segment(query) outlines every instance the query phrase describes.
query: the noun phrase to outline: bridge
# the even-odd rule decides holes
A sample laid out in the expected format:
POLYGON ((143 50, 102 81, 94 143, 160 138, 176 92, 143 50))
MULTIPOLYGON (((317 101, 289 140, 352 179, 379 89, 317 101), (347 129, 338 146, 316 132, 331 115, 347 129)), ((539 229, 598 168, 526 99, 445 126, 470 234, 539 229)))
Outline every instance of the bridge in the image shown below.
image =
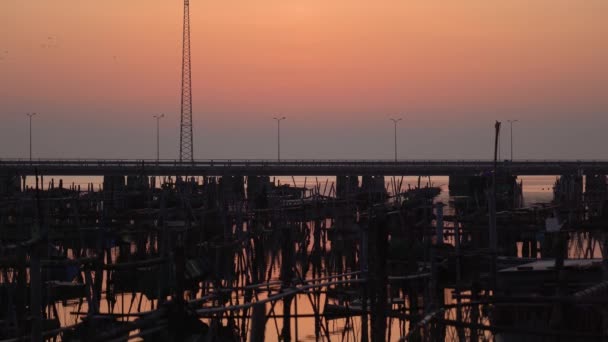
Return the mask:
MULTIPOLYGON (((283 160, 279 161, 250 159, 242 160, 197 160, 193 162, 184 162, 165 160, 105 160, 97 159, 45 160, 0 159, 0 175, 11 175, 29 176, 37 174, 48 176, 77 176, 132 175, 165 176, 188 175, 222 176, 227 175, 254 176, 329 176, 352 175, 415 176, 448 176, 458 174, 477 174, 491 171, 494 165, 493 161, 481 160, 401 160, 397 161, 381 160, 283 160)), ((515 175, 544 175, 587 174, 608 174, 608 161, 580 160, 563 161, 555 160, 518 160, 497 162, 498 169, 510 172, 515 175)))

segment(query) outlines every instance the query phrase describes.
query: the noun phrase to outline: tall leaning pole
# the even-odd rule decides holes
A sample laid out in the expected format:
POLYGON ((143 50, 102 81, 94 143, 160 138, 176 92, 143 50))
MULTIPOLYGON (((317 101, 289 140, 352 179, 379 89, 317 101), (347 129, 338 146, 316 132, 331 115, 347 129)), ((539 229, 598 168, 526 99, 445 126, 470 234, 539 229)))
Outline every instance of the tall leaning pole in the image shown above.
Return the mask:
POLYGON ((183 38, 182 69, 181 102, 180 144, 180 162, 194 162, 193 145, 192 107, 191 67, 190 38, 190 27, 189 4, 189 0, 184 0, 183 38))

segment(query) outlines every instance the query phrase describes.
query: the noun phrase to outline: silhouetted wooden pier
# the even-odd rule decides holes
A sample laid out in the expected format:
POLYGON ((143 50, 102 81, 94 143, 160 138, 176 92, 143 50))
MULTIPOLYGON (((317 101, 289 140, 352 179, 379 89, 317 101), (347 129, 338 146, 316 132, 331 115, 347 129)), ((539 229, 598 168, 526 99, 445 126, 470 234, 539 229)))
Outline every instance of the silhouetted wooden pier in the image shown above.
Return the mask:
MULTIPOLYGON (((199 339, 230 341, 301 340, 305 331, 314 340, 329 340, 333 335, 352 341, 417 340, 474 340, 499 336, 516 339, 532 336, 568 336, 572 341, 604 336, 608 315, 602 314, 608 269, 605 255, 608 218, 608 188, 601 164, 593 168, 582 162, 566 163, 552 170, 560 172, 551 204, 522 208, 522 185, 505 162, 495 177, 480 169, 489 166, 483 162, 420 164, 413 162, 305 162, 231 161, 193 163, 118 161, 15 162, 3 161, 0 176, 0 338, 118 341, 136 337, 148 341, 199 339), (436 203, 442 189, 419 182, 419 187, 407 188, 400 177, 384 176, 382 172, 401 172, 412 167, 450 173, 450 203, 436 203), (275 173, 327 172, 337 177, 320 183, 316 178, 304 179, 305 186, 272 182, 268 174, 275 173), (103 175, 103 184, 81 188, 56 179, 57 175, 103 175), (491 179, 495 179, 495 210, 490 216, 488 189, 491 179), (490 248, 490 217, 495 220, 496 250, 490 248), (543 265, 542 271, 534 269, 536 261, 543 265), (602 299, 592 303, 588 296, 602 299), (576 313, 578 320, 564 313, 576 313), (535 322, 524 326, 520 321, 535 322)), ((529 163, 529 170, 547 166, 529 163)))

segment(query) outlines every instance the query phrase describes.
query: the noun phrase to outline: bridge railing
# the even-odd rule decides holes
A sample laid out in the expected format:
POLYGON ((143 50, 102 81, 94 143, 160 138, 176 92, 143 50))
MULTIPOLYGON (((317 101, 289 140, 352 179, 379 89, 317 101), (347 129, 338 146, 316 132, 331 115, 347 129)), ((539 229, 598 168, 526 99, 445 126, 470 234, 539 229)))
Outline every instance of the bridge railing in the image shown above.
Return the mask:
MULTIPOLYGON (((481 163, 493 163, 493 160, 475 159, 401 159, 396 161, 387 159, 283 159, 279 161, 271 159, 204 159, 180 162, 179 160, 171 159, 163 159, 159 160, 153 159, 83 159, 79 158, 67 159, 36 159, 0 158, 0 164, 16 164, 20 165, 31 164, 40 164, 44 165, 53 164, 72 164, 76 165, 89 164, 123 164, 127 165, 138 164, 145 164, 174 165, 178 164, 187 165, 230 164, 278 164, 282 165, 291 164, 325 164, 329 165, 342 164, 368 164, 372 163, 393 164, 453 164, 460 163, 464 164, 481 163)), ((608 160, 562 160, 543 159, 511 160, 498 161, 499 164, 531 164, 535 163, 546 164, 550 163, 561 164, 573 164, 608 163, 608 160)))
MULTIPOLYGON (((108 168, 121 169, 157 169, 155 170, 202 168, 216 170, 225 168, 240 169, 265 169, 310 170, 316 168, 326 170, 353 168, 361 168, 369 171, 373 168, 380 168, 387 170, 410 168, 418 169, 423 168, 433 169, 462 167, 469 170, 472 168, 486 170, 493 168, 493 161, 489 160, 411 160, 361 159, 339 160, 305 159, 288 159, 279 161, 266 159, 219 159, 197 160, 190 162, 182 162, 178 160, 124 159, 63 159, 59 160, 49 159, 0 159, 0 169, 22 169, 32 170, 32 168, 77 170, 78 169, 104 169, 108 168)), ((571 169, 576 168, 608 168, 608 161, 592 160, 517 160, 512 162, 508 161, 502 161, 498 163, 499 167, 526 169, 535 168, 571 169)))

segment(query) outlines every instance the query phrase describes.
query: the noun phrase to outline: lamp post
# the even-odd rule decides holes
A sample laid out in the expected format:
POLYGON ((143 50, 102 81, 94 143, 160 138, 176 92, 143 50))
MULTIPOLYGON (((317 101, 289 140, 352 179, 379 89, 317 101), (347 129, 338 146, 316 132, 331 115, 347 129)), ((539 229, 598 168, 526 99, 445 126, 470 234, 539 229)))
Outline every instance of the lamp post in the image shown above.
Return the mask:
POLYGON ((157 150, 156 152, 157 157, 156 159, 158 164, 160 157, 159 159, 160 153, 160 133, 159 135, 160 128, 159 130, 160 124, 160 120, 166 116, 163 114, 159 114, 161 115, 153 115, 153 119, 154 117, 156 120, 156 134, 157 150))
POLYGON ((511 157, 510 155, 511 163, 513 160, 513 123, 520 121, 518 120, 507 120, 507 121, 510 125, 510 151, 511 157))
POLYGON ((391 120, 394 124, 394 161, 397 162, 397 126, 398 122, 402 120, 402 118, 391 118, 388 120, 391 120))
POLYGON ((26 113, 26 117, 27 115, 29 118, 29 157, 30 163, 32 160, 32 118, 38 114, 36 113, 26 113))
POLYGON ((281 157, 280 140, 280 123, 281 121, 286 119, 286 117, 274 117, 273 119, 277 121, 277 158, 279 163, 281 161, 281 157))

